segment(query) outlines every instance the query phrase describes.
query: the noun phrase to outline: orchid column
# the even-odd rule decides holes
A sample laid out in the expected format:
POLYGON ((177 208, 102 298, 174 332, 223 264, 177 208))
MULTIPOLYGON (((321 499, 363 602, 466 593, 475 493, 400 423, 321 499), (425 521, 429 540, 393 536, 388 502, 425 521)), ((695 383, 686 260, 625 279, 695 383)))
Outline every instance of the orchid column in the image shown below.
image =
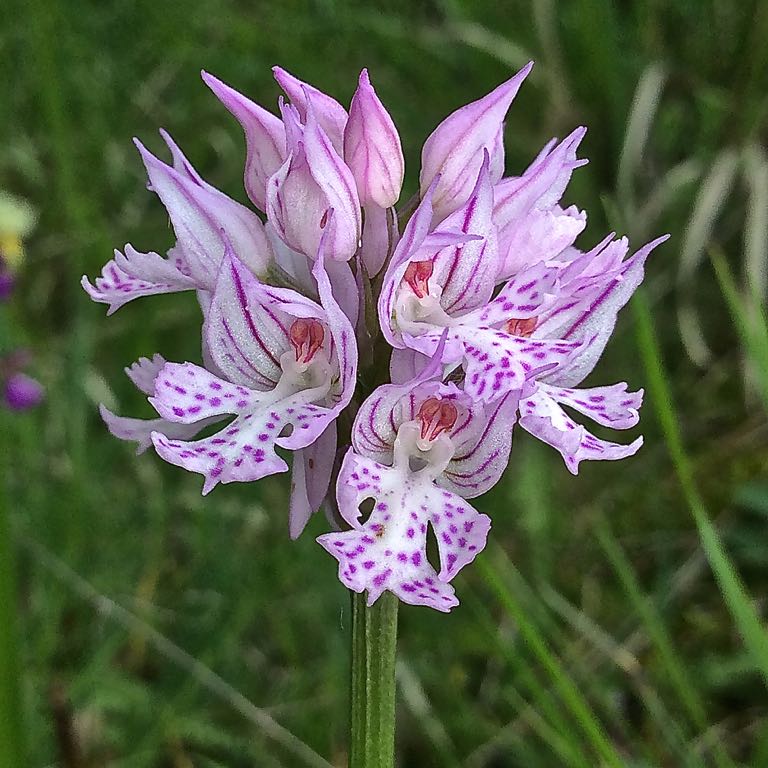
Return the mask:
POLYGON ((318 542, 338 563, 338 577, 353 596, 350 767, 394 766, 395 660, 398 603, 449 611, 459 603, 451 581, 483 551, 492 521, 468 502, 496 484, 508 463, 514 424, 558 449, 573 475, 582 460, 627 458, 640 448, 641 437, 626 445, 599 439, 572 418, 563 406, 608 427, 634 428, 643 392, 628 392, 626 383, 577 389, 598 362, 621 309, 643 277, 645 258, 660 239, 627 258, 628 241, 609 236, 589 251, 572 245, 587 223, 585 212, 558 204, 574 169, 586 162, 575 157, 584 129, 548 143, 523 174, 504 178, 503 122, 509 107, 530 69, 531 64, 485 97, 456 111, 438 126, 423 146, 419 194, 397 214, 405 166, 398 132, 363 69, 348 112, 338 101, 276 67, 274 76, 289 100, 280 97, 277 117, 207 73, 202 78, 242 126, 246 139, 245 188, 256 213, 207 184, 164 131, 173 164, 169 166, 138 144, 154 192, 165 205, 177 238, 165 256, 125 246, 84 289, 113 312, 139 296, 195 290, 203 317, 200 363, 168 363, 160 353, 139 360, 125 371, 158 413, 152 418, 121 417, 102 407, 102 415, 111 433, 203 477, 203 495, 222 483, 247 482, 291 470, 287 531, 291 538, 299 537, 316 511, 325 511, 318 542), (430 527, 439 546, 436 563, 426 553, 430 527))

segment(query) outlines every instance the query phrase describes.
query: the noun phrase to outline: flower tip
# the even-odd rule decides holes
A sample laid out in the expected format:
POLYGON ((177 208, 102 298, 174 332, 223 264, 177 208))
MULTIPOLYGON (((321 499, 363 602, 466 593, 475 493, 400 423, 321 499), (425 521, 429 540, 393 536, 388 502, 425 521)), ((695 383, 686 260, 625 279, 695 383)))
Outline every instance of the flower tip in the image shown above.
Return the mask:
POLYGON ((368 87, 372 87, 371 84, 369 74, 367 68, 363 68, 360 73, 359 77, 358 82, 360 86, 368 87))
POLYGON ((201 70, 201 78, 207 86, 211 90, 218 95, 219 92, 225 92, 229 90, 229 87, 222 81, 220 79, 204 70, 201 70))
POLYGON ((283 90, 286 90, 286 84, 290 85, 295 82, 298 82, 296 78, 283 68, 279 66, 274 66, 272 69, 273 77, 283 90))
POLYGON ((162 165, 163 163, 151 152, 145 146, 138 137, 134 137, 133 142, 137 149, 147 169, 150 165, 162 165))

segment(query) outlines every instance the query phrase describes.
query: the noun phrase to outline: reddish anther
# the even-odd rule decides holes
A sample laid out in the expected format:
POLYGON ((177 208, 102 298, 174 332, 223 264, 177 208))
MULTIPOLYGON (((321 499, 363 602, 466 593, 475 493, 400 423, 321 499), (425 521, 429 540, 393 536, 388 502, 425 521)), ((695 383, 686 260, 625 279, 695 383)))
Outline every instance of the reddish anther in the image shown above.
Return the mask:
POLYGON ((452 429, 458 417, 457 407, 450 401, 431 397, 424 401, 421 405, 417 416, 421 422, 420 429, 421 440, 433 441, 444 431, 452 429))
POLYGON ((318 321, 314 319, 306 319, 302 318, 294 321, 289 330, 289 338, 295 352, 297 362, 309 363, 317 352, 322 346, 324 340, 325 332, 323 325, 318 321))
POLYGON ((408 265, 404 275, 404 279, 408 284, 418 298, 423 298, 428 295, 429 289, 428 282, 433 272, 434 265, 432 260, 412 262, 408 265))
POLYGON ((530 337, 537 326, 538 320, 536 316, 531 318, 516 318, 508 320, 505 324, 504 329, 509 334, 522 337, 530 337))

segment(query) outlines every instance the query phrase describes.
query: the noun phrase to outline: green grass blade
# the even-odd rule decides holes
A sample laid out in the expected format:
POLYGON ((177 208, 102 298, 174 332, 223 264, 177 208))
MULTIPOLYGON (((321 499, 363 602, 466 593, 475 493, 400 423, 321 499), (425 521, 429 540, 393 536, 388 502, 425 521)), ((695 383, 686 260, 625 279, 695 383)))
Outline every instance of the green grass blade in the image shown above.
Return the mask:
MULTIPOLYGON (((518 710, 518 718, 528 723, 535 732, 540 735, 552 752, 556 753, 565 764, 585 768, 591 764, 580 734, 576 732, 562 711, 562 702, 558 701, 552 690, 542 683, 531 667, 513 644, 497 642, 499 653, 503 654, 515 675, 515 680, 532 696, 532 701, 524 703, 518 710), (557 734, 553 739, 549 734, 557 734)), ((473 611, 474 620, 483 626, 488 637, 498 638, 498 633, 486 604, 481 600, 476 598, 466 603, 473 611)), ((486 745, 474 751, 467 760, 467 766, 482 765, 479 761, 482 755, 488 751, 490 745, 486 745)), ((523 695, 510 694, 516 705, 524 701, 523 695)))
POLYGON ((768 686, 768 636, 738 573, 732 563, 709 516, 702 497, 699 492, 680 432, 674 409, 673 401, 652 320, 651 311, 645 294, 641 289, 634 299, 632 305, 635 318, 639 350, 644 364, 650 393, 681 488, 697 527, 704 550, 725 601, 746 647, 749 651, 764 681, 768 686))
MULTIPOLYGON (((602 519, 596 528, 597 539, 614 571, 621 582, 625 592, 641 619, 651 641, 658 651, 661 663, 689 719, 702 732, 708 728, 706 711, 700 693, 693 682, 693 678, 679 657, 663 622, 651 599, 642 590, 632 566, 620 545, 611 532, 607 519, 602 519)), ((734 765, 720 743, 714 745, 713 755, 716 765, 722 768, 734 765)))
POLYGON ((749 308, 742 299, 734 277, 723 254, 720 250, 712 248, 709 253, 719 285, 745 350, 754 364, 757 382, 764 406, 768 411, 768 327, 763 309, 755 295, 752 304, 749 308))
POLYGON ((552 681, 561 697, 562 701, 582 730, 589 743, 605 765, 621 768, 623 762, 588 703, 536 626, 529 618, 513 591, 509 589, 487 557, 477 560, 479 571, 488 584, 492 587, 498 599, 516 623, 521 634, 538 661, 552 681))

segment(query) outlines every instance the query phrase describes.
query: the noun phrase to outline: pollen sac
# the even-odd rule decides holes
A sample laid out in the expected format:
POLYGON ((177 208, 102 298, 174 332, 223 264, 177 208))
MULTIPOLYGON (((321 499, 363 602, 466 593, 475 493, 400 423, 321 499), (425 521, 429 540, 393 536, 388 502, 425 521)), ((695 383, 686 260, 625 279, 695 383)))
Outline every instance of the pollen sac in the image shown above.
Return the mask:
POLYGON ((323 326, 318 320, 301 318, 293 322, 289 331, 289 335, 290 341, 295 353, 297 362, 310 363, 316 353, 322 346, 325 335, 325 331, 323 326))
POLYGON ((522 337, 530 337, 536 328, 538 323, 538 317, 533 317, 531 318, 514 318, 509 320, 505 323, 504 330, 511 335, 522 337))
POLYGON ((419 409, 418 416, 420 423, 420 436, 422 440, 434 441, 441 433, 452 429, 458 417, 457 407, 450 401, 431 397, 424 401, 419 409))
POLYGON ((428 282, 433 272, 434 264, 432 260, 412 262, 408 265, 403 278, 410 287, 416 296, 421 299, 428 295, 429 291, 429 287, 428 282))

